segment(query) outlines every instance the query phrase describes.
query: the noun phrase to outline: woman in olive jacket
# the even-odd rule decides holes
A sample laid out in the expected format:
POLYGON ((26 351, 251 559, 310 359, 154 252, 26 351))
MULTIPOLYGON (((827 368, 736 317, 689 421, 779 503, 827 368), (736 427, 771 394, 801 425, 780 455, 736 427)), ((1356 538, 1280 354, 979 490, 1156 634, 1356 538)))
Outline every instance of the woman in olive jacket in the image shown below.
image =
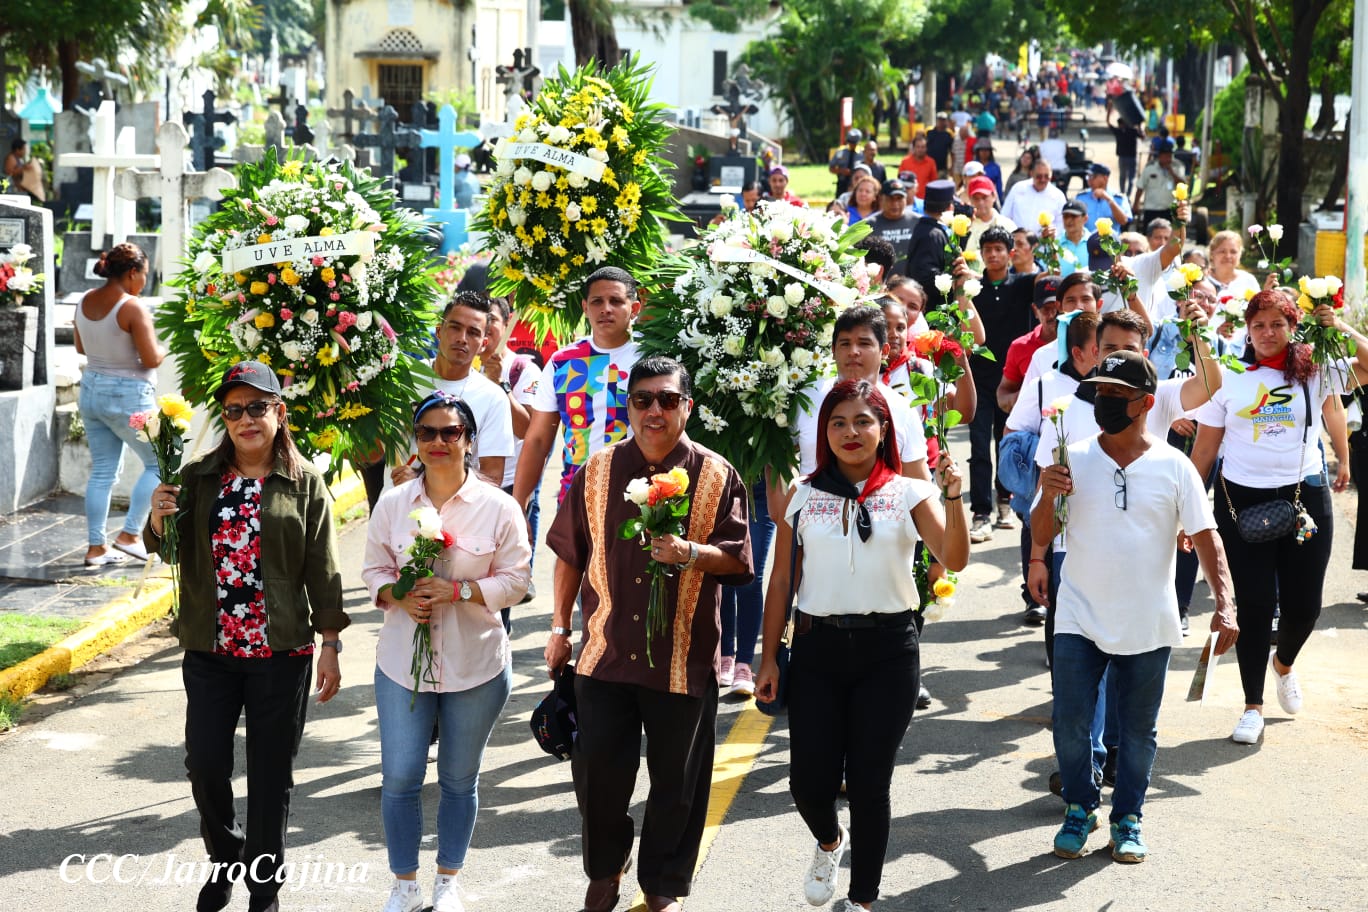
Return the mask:
POLYGON ((167 520, 173 516, 180 536, 181 606, 173 628, 184 650, 183 677, 186 694, 186 763, 207 852, 216 867, 197 898, 199 912, 216 912, 228 904, 235 879, 245 879, 250 895, 249 912, 269 912, 278 908, 276 873, 281 866, 293 778, 292 765, 303 732, 316 633, 321 635, 315 685, 319 702, 327 702, 340 688, 340 631, 350 623, 342 607, 342 586, 328 492, 321 476, 294 447, 276 375, 260 362, 244 362, 232 367, 215 393, 227 432, 215 450, 185 467, 183 486, 161 485, 155 491, 145 539, 150 553, 157 548, 167 520), (243 710, 246 714, 249 811, 244 830, 235 820, 232 789, 234 733, 243 710))

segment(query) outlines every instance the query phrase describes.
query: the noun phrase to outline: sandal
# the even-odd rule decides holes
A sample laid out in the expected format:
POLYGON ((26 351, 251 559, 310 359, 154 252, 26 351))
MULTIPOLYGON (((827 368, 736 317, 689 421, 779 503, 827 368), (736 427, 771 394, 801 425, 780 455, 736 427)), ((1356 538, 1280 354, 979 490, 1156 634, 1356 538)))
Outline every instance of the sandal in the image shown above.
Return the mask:
POLYGON ((107 551, 103 554, 93 558, 89 557, 84 559, 84 565, 88 568, 96 568, 110 565, 121 564, 127 562, 128 558, 125 554, 114 551, 107 551))

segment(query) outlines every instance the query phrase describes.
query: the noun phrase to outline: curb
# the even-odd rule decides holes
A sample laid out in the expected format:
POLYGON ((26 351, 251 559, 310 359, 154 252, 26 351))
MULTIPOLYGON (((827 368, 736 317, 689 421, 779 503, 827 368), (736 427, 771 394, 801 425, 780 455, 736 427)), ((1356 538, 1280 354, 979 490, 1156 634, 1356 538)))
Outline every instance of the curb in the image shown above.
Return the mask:
MULTIPOLYGON (((79 630, 35 656, 0 672, 0 696, 19 701, 44 686, 51 677, 79 668, 165 615, 171 604, 171 587, 168 578, 148 578, 140 593, 115 599, 104 606, 79 630)), ((365 488, 361 477, 349 471, 329 487, 334 499, 332 510, 335 518, 365 500, 365 488)))

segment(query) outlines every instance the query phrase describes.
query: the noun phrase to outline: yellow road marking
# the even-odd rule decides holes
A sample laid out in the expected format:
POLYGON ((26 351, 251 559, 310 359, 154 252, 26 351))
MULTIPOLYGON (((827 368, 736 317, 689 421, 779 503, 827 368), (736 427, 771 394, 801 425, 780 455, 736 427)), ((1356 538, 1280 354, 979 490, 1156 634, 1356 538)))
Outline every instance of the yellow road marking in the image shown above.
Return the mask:
MULTIPOLYGON (((765 738, 773 723, 774 718, 761 712, 752 704, 738 714, 726 739, 716 748, 710 790, 708 811, 695 873, 700 870, 730 808, 764 744, 765 738)), ((639 889, 633 900, 630 912, 646 912, 643 894, 639 889)))

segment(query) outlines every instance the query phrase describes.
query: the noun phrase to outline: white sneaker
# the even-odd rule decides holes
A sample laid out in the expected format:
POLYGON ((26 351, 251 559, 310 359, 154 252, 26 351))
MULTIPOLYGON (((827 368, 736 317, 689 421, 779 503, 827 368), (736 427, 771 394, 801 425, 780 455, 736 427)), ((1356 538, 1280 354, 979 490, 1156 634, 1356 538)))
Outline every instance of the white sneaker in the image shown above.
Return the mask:
POLYGON ((1257 744, 1264 728, 1264 719, 1259 711, 1251 709, 1244 712, 1237 724, 1231 737, 1234 742, 1242 744, 1257 744))
POLYGON ((718 678, 719 687, 724 690, 728 689, 734 684, 735 657, 731 656, 721 656, 718 678))
POLYGON ((382 912, 420 912, 424 906, 421 890, 416 880, 404 880, 396 878, 387 901, 382 912))
POLYGON ((446 875, 438 873, 435 879, 433 889, 433 895, 432 912, 466 912, 462 901, 463 889, 459 883, 457 875, 446 875))
POLYGON ((1296 673, 1292 668, 1285 675, 1278 672, 1274 664, 1276 648, 1270 652, 1269 665, 1273 673, 1276 685, 1277 698, 1282 709, 1289 714, 1297 714, 1302 707, 1302 698, 1296 673))
POLYGON ((427 755, 427 762, 434 763, 438 760, 439 754, 439 743, 433 743, 428 746, 427 755))
POLYGON ((822 906, 833 899, 839 880, 839 867, 848 845, 849 833, 843 825, 840 829, 840 841, 832 851, 824 851, 819 843, 815 846, 813 859, 807 872, 804 889, 806 899, 811 905, 822 906))
POLYGON ((836 902, 831 908, 830 912, 868 912, 865 908, 851 901, 847 897, 836 902))

